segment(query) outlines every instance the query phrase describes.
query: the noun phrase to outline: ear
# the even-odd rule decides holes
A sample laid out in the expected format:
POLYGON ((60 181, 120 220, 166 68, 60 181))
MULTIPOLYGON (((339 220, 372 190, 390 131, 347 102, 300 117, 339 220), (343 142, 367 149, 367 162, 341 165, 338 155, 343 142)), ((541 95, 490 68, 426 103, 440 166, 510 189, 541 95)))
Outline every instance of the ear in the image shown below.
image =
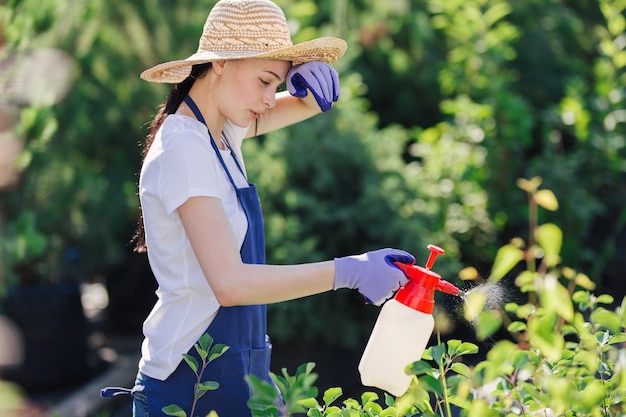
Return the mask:
POLYGON ((215 61, 212 63, 212 67, 215 72, 219 75, 221 75, 224 70, 224 69, 226 62, 225 60, 218 60, 220 61, 215 61))

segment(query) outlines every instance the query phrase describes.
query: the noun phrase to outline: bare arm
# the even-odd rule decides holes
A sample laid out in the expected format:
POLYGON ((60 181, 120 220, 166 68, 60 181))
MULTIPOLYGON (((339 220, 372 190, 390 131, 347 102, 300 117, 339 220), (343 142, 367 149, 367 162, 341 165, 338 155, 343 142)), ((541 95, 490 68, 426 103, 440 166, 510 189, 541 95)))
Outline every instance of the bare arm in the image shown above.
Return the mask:
POLYGON ((243 263, 236 242, 220 200, 216 198, 206 197, 192 197, 177 209, 192 247, 208 282, 222 306, 265 304, 294 299, 327 291, 333 289, 335 269, 334 262, 330 261, 297 265, 256 265, 243 263))
POLYGON ((276 104, 274 108, 269 109, 257 119, 257 123, 252 123, 251 127, 246 136, 248 138, 270 132, 300 122, 322 112, 311 92, 305 98, 299 98, 291 96, 287 91, 276 93, 276 104))

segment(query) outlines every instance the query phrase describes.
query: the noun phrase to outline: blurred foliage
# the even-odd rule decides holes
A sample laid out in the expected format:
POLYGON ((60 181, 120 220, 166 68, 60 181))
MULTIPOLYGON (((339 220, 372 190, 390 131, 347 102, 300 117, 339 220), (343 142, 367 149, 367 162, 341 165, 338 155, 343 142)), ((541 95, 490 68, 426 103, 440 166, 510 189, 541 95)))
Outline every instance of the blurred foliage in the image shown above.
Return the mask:
MULTIPOLYGON (((542 176, 545 187, 554 191, 561 205, 558 213, 541 214, 568 235, 560 254, 567 265, 591 271, 591 279, 615 292, 625 292, 621 277, 626 266, 619 255, 626 250, 625 107, 626 66, 624 0, 565 1, 561 0, 388 0, 276 0, 288 17, 295 43, 325 34, 345 38, 350 46, 345 57, 335 65, 342 76, 342 97, 332 112, 244 144, 250 180, 259 184, 266 219, 268 258, 273 263, 309 262, 385 246, 401 247, 414 253, 421 264, 425 261, 428 242, 447 249, 437 272, 451 279, 463 265, 473 265, 486 277, 498 248, 527 228, 527 202, 515 190, 516 178, 542 176)), ((138 211, 136 185, 141 143, 149 123, 170 87, 142 82, 137 74, 158 62, 186 57, 195 51, 207 12, 216 1, 118 0, 10 0, 0 4, 0 42, 3 56, 52 46, 71 53, 77 67, 76 83, 63 101, 53 106, 23 106, 18 130, 26 145, 18 162, 22 171, 19 184, 0 193, 2 243, 0 247, 4 274, 10 274, 19 251, 25 261, 39 261, 38 273, 50 272, 67 247, 80 247, 86 276, 95 276, 129 262, 128 242, 133 233, 138 211)), ((376 310, 369 307, 352 291, 278 304, 270 308, 270 332, 279 341, 318 341, 355 348, 370 331, 376 310)), ((128 281, 147 279, 129 272, 128 281)))
MULTIPOLYGON (((477 361, 470 356, 479 353, 479 345, 457 339, 442 341, 439 334, 418 360, 406 366, 406 373, 414 376, 404 395, 395 398, 382 390, 362 392, 359 397, 345 398, 342 387, 332 387, 321 393, 315 384, 318 375, 313 373, 314 363, 300 365, 293 376, 283 367, 281 375, 271 374, 274 385, 254 377, 247 378, 253 394, 248 404, 255 417, 270 417, 283 415, 379 417, 396 416, 452 417, 547 416, 623 416, 626 391, 626 297, 616 301, 612 295, 592 293, 596 285, 584 274, 562 264, 560 257, 563 239, 562 231, 554 223, 539 223, 540 208, 555 212, 560 205, 552 191, 541 187, 541 177, 516 182, 528 196, 528 239, 518 238, 497 250, 491 275, 466 293, 463 308, 464 317, 473 327, 479 340, 490 339, 499 328, 506 328, 507 338, 493 342, 484 356, 477 361), (508 302, 496 293, 503 276, 518 269, 515 284, 520 291, 527 294, 528 302, 508 302), (279 409, 280 402, 275 386, 279 388, 287 411, 279 409), (613 310, 605 306, 617 302, 621 303, 613 310)), ((394 353, 393 345, 398 340, 389 339, 389 355, 394 353)))

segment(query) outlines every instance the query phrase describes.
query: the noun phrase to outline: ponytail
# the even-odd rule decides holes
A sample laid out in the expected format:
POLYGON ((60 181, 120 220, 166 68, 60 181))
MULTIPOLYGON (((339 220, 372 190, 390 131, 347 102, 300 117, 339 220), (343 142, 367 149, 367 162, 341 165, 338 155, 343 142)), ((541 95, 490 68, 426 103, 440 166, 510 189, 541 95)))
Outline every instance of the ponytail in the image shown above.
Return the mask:
MULTIPOLYGON (((175 113, 185 98, 188 94, 196 79, 203 78, 211 67, 211 63, 193 65, 190 75, 184 80, 174 86, 170 94, 162 105, 161 105, 157 114, 150 125, 150 130, 144 144, 142 155, 144 160, 158 132, 168 115, 175 113)), ((145 238, 145 233, 143 217, 140 213, 136 232, 131 241, 134 246, 134 252, 143 253, 147 252, 147 246, 145 238)))

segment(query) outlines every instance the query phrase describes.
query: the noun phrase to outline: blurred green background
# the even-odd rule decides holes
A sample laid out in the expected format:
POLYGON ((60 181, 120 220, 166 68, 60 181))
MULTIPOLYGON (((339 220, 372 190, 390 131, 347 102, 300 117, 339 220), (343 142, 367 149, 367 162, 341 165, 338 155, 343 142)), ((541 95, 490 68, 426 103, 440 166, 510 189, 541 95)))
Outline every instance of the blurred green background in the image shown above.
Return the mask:
MULTIPOLYGON (((586 273, 597 285, 620 301, 625 292, 626 248, 626 0, 317 0, 277 0, 289 20, 295 43, 319 36, 339 36, 350 44, 345 57, 335 65, 341 75, 341 98, 332 111, 297 125, 244 143, 249 178, 259 186, 265 216, 268 263, 295 263, 321 260, 388 246, 409 250, 422 265, 428 256, 426 245, 433 242, 447 251, 434 267, 444 278, 461 286, 457 273, 468 265, 486 277, 497 249, 514 237, 528 235, 527 196, 516 187, 516 179, 539 176, 561 203, 557 213, 541 212, 542 220, 556 223, 564 231, 563 263, 586 273)), ((130 245, 138 214, 136 190, 142 142, 148 131, 148 124, 171 87, 140 81, 138 73, 157 63, 186 57, 195 52, 204 21, 215 0, 12 0, 0 2, 0 163, 17 154, 12 164, 4 163, 0 194, 0 298, 21 283, 54 283, 78 276, 80 280, 104 282, 109 292, 108 320, 111 331, 140 332, 141 322, 153 302, 154 283, 144 255, 133 254, 130 245)), ((361 350, 378 311, 350 290, 269 306, 269 331, 277 345, 361 350)), ((462 331, 465 325, 453 317, 451 330, 462 331)), ((439 306, 455 315, 445 299, 439 306)))

